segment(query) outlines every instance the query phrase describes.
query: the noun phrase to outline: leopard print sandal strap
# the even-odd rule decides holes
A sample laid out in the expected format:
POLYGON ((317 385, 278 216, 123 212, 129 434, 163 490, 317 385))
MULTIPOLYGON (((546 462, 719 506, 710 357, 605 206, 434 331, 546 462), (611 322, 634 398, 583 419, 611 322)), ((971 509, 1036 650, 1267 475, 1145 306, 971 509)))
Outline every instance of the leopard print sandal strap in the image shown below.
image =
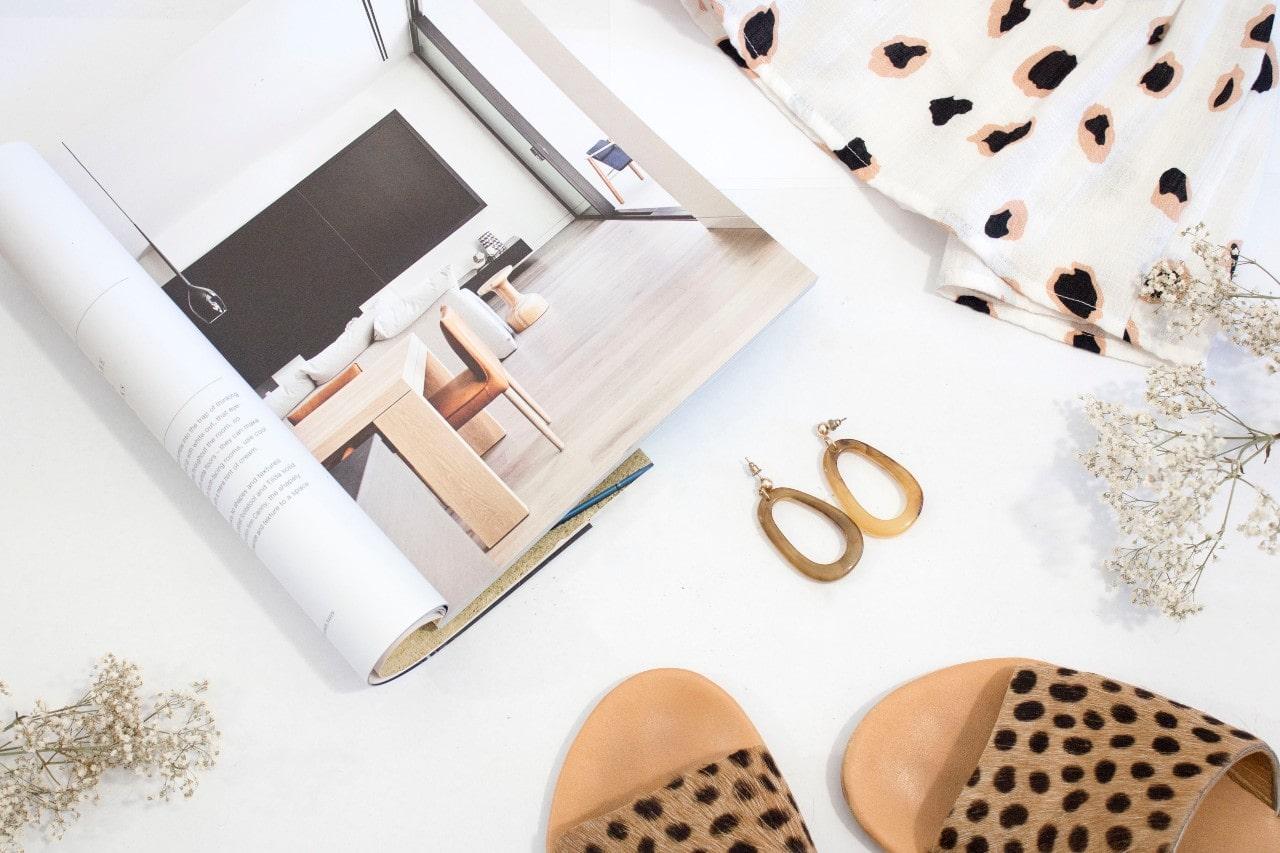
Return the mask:
POLYGON ((812 840, 793 797, 773 758, 761 745, 735 751, 720 760, 687 770, 662 786, 610 812, 585 821, 563 835, 555 846, 555 853, 667 853, 808 853, 813 850, 812 840))
POLYGON ((1273 809, 1277 808, 1277 758, 1270 748, 1248 732, 1146 690, 1092 674, 1045 664, 1019 668, 1010 682, 991 735, 972 774, 943 825, 933 850, 979 853, 1033 853, 1037 851, 1173 851, 1207 792, 1226 775, 1273 809))

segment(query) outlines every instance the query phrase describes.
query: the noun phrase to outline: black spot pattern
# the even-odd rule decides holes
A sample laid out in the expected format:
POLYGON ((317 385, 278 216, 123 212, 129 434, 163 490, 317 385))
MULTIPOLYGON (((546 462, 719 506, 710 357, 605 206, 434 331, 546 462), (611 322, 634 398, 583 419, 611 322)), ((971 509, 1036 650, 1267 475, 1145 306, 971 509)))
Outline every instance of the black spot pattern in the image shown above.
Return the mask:
POLYGON ((944 126, 955 117, 969 112, 974 108, 971 100, 950 96, 930 100, 929 108, 933 125, 938 126, 944 126))
POLYGON ((1271 13, 1261 20, 1252 26, 1248 32, 1248 36, 1252 41, 1265 44, 1270 42, 1275 18, 1275 14, 1271 13))
POLYGON ((1012 212, 1006 209, 993 214, 988 219, 984 227, 984 232, 989 238, 998 239, 1008 236, 1010 232, 1009 223, 1012 216, 1012 212))
POLYGON ((717 42, 718 48, 740 68, 745 69, 749 66, 746 61, 730 39, 726 37, 717 42))
POLYGON ((771 6, 766 9, 757 12, 747 19, 743 26, 743 41, 749 55, 754 61, 771 55, 775 46, 775 29, 777 21, 777 13, 775 7, 771 6))
POLYGON ((1153 93, 1163 93, 1175 82, 1177 74, 1176 68, 1170 61, 1160 60, 1153 64, 1143 75, 1140 79, 1140 85, 1147 91, 1153 93))
POLYGON ((1074 71, 1078 64, 1077 57, 1065 50, 1059 49, 1048 54, 1035 63, 1027 72, 1028 79, 1038 90, 1051 91, 1055 89, 1074 71))
POLYGON ((655 820, 663 815, 663 808, 660 802, 654 798, 647 798, 635 802, 633 808, 636 814, 645 819, 650 821, 655 820))
POLYGON ((1034 671, 1026 669, 1022 669, 1014 677, 1011 683, 1010 688, 1013 693, 1020 694, 1025 694, 1034 689, 1037 683, 1037 677, 1034 671))
POLYGON ((1180 202, 1186 202, 1188 199, 1187 178, 1184 172, 1176 168, 1170 168, 1161 175, 1159 181, 1159 193, 1171 195, 1180 202))
POLYGON ((1084 685, 1078 684, 1070 684, 1059 683, 1052 685, 1049 689, 1050 694, 1056 701, 1067 703, 1075 703, 1080 701, 1088 695, 1088 689, 1084 685))
POLYGON ((1063 740, 1063 749, 1072 755, 1081 756, 1085 755, 1092 751, 1093 747, 1093 742, 1087 738, 1079 737, 1069 737, 1063 740))
POLYGON ((1164 213, 1169 219, 1176 221, 1180 218, 1190 196, 1187 176, 1182 170, 1175 167, 1165 170, 1161 175, 1158 181, 1157 186, 1151 197, 1152 204, 1164 213))
POLYGON ((1031 13, 1026 0, 996 0, 992 11, 993 19, 992 36, 1000 36, 1027 20, 1031 13))
POLYGON ((1018 704, 1014 709, 1014 718, 1024 722, 1037 720, 1044 715, 1045 709, 1043 703, 1035 700, 1030 700, 1018 704))
POLYGON ((1216 108, 1222 107, 1230 102, 1235 91, 1235 83, 1234 79, 1228 78, 1212 101, 1212 106, 1216 108))
POLYGON ((728 834, 738 827, 740 820, 734 813, 724 813, 715 818, 710 824, 709 831, 713 837, 728 834))
POLYGON ((1274 85, 1274 79, 1275 75, 1273 58, 1272 53, 1264 53, 1259 73, 1255 81, 1251 87, 1252 91, 1258 93, 1264 93, 1271 90, 1274 85))
POLYGON ((1083 125, 1091 135, 1095 144, 1101 146, 1105 144, 1107 140, 1107 134, 1111 127, 1110 120, 1107 115, 1097 115, 1083 121, 1083 125))
POLYGON ((988 316, 992 315, 992 310, 990 302, 986 300, 976 296, 968 294, 962 294, 955 299, 956 303, 988 316))
POLYGON ((1034 123, 1033 119, 1024 123, 1015 125, 1009 129, 997 128, 991 130, 981 137, 981 142, 992 155, 996 154, 1013 144, 1026 138, 1031 133, 1034 123))
POLYGON ((892 66, 898 69, 905 69, 914 58, 926 55, 928 51, 926 46, 919 44, 908 44, 899 40, 884 47, 883 52, 892 66))
POLYGON ((1020 804, 1015 803, 1002 809, 998 819, 1002 828, 1009 829, 1022 825, 1027 822, 1029 815, 1028 809, 1020 804))
POLYGON ((855 137, 842 148, 834 152, 835 156, 856 174, 874 168, 874 159, 867 147, 865 140, 860 137, 855 137))
POLYGON ((1050 292, 1060 306, 1079 318, 1089 320, 1094 318, 1099 309, 1100 295, 1090 270, 1077 264, 1068 270, 1062 270, 1050 281, 1050 292))

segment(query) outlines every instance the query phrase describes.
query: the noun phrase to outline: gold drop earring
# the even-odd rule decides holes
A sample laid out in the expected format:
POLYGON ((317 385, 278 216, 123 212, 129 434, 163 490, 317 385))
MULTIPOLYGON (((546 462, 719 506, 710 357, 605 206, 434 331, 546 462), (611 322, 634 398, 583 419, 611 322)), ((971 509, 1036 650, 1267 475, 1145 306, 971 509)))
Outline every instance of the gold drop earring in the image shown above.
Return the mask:
POLYGON ((862 556, 864 544, 862 532, 852 519, 837 507, 809 494, 790 488, 775 486, 771 480, 762 475, 762 470, 750 460, 746 460, 750 472, 757 480, 760 498, 757 508, 758 520, 769 540, 788 562, 810 578, 825 582, 835 581, 847 575, 857 564, 862 556), (833 522, 845 538, 845 547, 841 556, 831 563, 818 563, 806 557, 787 538, 778 525, 773 514, 776 505, 785 501, 792 501, 820 513, 833 522))
POLYGON ((903 466, 877 449, 861 441, 850 439, 833 439, 832 434, 846 419, 827 420, 817 426, 817 433, 826 445, 822 463, 824 473, 832 490, 846 513, 867 535, 878 538, 897 537, 911 527, 920 515, 923 504, 923 492, 916 478, 903 466), (838 459, 845 453, 855 453, 864 457, 881 469, 899 486, 906 500, 906 506, 898 516, 885 520, 869 513, 855 498, 842 477, 838 467, 838 459))

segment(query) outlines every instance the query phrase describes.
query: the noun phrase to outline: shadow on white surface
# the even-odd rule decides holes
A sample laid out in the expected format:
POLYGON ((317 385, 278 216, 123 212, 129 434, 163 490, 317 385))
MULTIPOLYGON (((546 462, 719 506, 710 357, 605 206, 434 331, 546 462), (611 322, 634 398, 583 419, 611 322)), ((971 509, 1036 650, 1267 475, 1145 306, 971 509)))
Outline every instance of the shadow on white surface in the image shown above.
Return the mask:
POLYGON ((843 760, 847 745, 854 731, 871 709, 900 685, 895 684, 883 690, 861 706, 841 729, 840 733, 832 747, 827 764, 827 784, 832 807, 836 812, 845 828, 868 850, 875 849, 877 845, 857 821, 849 807, 844 794, 843 785, 843 760))
POLYGON ((537 830, 531 844, 532 853, 546 853, 550 811, 554 793, 568 752, 582 727, 593 710, 606 695, 630 676, 630 674, 618 678, 597 692, 584 706, 565 734, 556 755, 555 761, 547 776, 537 830))

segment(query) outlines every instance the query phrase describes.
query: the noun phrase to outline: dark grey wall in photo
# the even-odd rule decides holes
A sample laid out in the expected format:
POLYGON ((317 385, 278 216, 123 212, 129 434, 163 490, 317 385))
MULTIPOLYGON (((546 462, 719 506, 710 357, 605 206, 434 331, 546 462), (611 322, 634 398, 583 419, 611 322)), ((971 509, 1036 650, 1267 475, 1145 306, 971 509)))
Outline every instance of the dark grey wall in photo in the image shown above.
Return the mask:
POLYGON ((225 301, 228 311, 211 324, 200 321, 188 308, 186 284, 179 278, 171 279, 163 288, 252 386, 258 386, 296 355, 312 356, 337 337, 364 302, 482 210, 484 203, 397 111, 392 112, 182 272, 193 285, 211 288, 225 301))

